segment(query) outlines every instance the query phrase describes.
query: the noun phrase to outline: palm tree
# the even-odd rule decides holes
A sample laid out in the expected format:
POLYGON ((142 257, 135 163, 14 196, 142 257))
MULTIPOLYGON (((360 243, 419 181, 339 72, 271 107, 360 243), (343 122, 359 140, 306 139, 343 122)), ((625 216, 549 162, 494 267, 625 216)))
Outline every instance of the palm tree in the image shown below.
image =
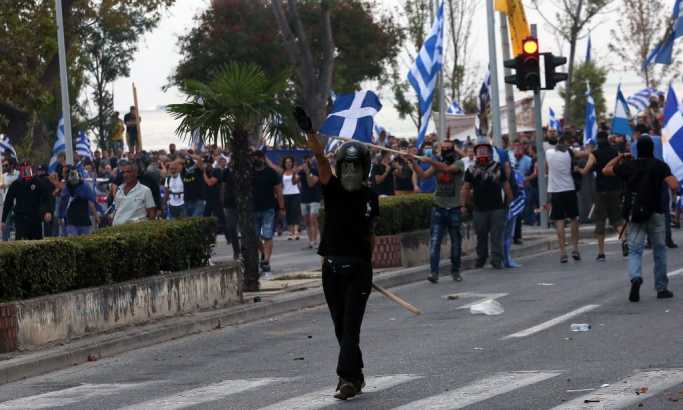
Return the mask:
POLYGON ((219 144, 229 149, 232 154, 232 162, 237 190, 238 215, 243 241, 243 261, 245 269, 245 291, 256 291, 259 287, 257 236, 252 219, 253 210, 251 185, 253 168, 249 157, 250 149, 250 137, 260 132, 270 133, 283 130, 284 124, 290 124, 291 112, 290 99, 287 94, 288 83, 285 75, 276 78, 268 77, 260 67, 252 64, 231 63, 220 70, 208 84, 195 81, 187 81, 181 89, 189 97, 186 103, 168 105, 167 110, 176 119, 182 120, 175 133, 188 140, 194 131, 202 143, 219 144))

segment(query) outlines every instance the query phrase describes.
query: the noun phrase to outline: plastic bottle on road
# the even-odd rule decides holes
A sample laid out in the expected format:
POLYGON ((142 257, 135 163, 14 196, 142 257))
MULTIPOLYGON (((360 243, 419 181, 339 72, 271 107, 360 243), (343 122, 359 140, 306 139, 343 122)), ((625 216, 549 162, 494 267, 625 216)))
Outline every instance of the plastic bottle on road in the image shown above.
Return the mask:
POLYGON ((573 332, 586 332, 591 330, 591 325, 589 324, 582 323, 580 324, 575 323, 571 324, 570 329, 573 332))

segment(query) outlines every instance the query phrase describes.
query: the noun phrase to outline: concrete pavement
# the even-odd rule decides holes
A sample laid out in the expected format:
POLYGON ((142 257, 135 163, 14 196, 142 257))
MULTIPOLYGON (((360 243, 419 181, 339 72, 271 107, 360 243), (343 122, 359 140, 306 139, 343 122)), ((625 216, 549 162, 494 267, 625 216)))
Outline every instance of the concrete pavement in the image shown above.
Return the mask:
MULTIPOLYGON (((423 281, 393 289, 423 310, 424 314, 416 318, 377 294, 370 299, 362 336, 368 382, 365 395, 341 404, 331 397, 336 380, 334 373, 337 350, 328 313, 323 306, 236 327, 230 327, 139 350, 54 373, 0 386, 0 409, 36 409, 40 408, 107 409, 187 408, 200 409, 317 409, 321 408, 374 409, 412 408, 533 409, 629 408, 678 409, 683 405, 683 351, 679 346, 683 336, 680 319, 683 308, 683 252, 676 250, 669 253, 671 287, 677 298, 657 301, 653 288, 651 253, 647 252, 640 304, 627 302, 628 283, 618 243, 609 243, 606 263, 595 262, 595 245, 582 246, 584 261, 561 265, 556 251, 521 259, 525 267, 512 271, 479 270, 464 272, 464 282, 454 283, 446 278, 436 286, 423 281), (475 316, 462 308, 487 294, 495 294, 506 311, 500 316, 475 316), (570 332, 571 323, 591 323, 589 332, 570 332)), ((676 232, 678 243, 683 242, 683 236, 676 232)))

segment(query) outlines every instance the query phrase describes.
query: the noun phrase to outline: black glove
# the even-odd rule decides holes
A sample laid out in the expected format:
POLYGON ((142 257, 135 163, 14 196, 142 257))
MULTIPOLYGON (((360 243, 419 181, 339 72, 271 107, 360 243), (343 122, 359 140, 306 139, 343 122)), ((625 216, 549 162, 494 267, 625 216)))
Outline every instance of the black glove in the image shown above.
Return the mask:
POLYGON ((297 106, 294 111, 294 116, 296 119, 298 124, 302 131, 309 133, 313 132, 313 128, 312 123, 310 118, 302 107, 297 106))

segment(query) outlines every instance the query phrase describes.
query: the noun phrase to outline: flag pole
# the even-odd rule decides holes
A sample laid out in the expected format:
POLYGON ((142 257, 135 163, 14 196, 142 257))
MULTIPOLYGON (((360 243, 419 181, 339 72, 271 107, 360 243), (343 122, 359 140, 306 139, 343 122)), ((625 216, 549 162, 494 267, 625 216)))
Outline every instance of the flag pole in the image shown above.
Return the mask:
MULTIPOLYGON (((511 142, 517 137, 516 116, 516 112, 514 98, 514 92, 512 84, 505 83, 505 92, 507 113, 508 135, 511 142)), ((508 35, 508 27, 507 16, 505 13, 499 12, 500 22, 500 31, 502 42, 502 49, 504 61, 511 59, 510 52, 510 43, 508 35)), ((511 69, 506 67, 503 72, 506 76, 511 75, 511 69)))
MULTIPOLYGON (((410 155, 410 153, 408 152, 396 150, 379 145, 368 143, 350 138, 337 136, 327 136, 330 138, 337 139, 342 141, 347 142, 353 141, 364 145, 369 148, 385 151, 399 155, 404 156, 410 155)), ((422 161, 426 160, 426 157, 420 156, 415 155, 415 158, 422 161)))
POLYGON ((64 30, 62 0, 55 0, 56 4, 56 23, 58 30, 58 50, 60 77, 62 112, 64 123, 65 151, 67 165, 74 165, 73 143, 72 136, 71 117, 70 102, 68 86, 67 60, 66 57, 66 48, 64 36, 64 30))
POLYGON ((137 135, 136 148, 137 152, 142 151, 142 140, 140 120, 141 116, 138 101, 137 89, 134 82, 132 84, 133 91, 134 105, 136 109, 137 115, 137 126, 136 124, 137 131, 137 135))
MULTIPOLYGON (((439 113, 438 136, 438 140, 441 142, 446 139, 446 105, 444 81, 443 72, 444 68, 443 64, 438 76, 438 81, 437 86, 439 93, 439 113)), ((439 0, 434 3, 435 9, 434 14, 438 16, 439 0)), ((445 14, 444 19, 445 21, 445 14)), ((443 39, 443 33, 442 36, 443 39)))
POLYGON ((498 69, 496 49, 495 22, 495 18, 493 0, 486 0, 489 50, 489 66, 491 78, 491 98, 492 96, 491 106, 494 144, 499 147, 502 147, 501 125, 500 116, 500 108, 498 74, 498 69))

